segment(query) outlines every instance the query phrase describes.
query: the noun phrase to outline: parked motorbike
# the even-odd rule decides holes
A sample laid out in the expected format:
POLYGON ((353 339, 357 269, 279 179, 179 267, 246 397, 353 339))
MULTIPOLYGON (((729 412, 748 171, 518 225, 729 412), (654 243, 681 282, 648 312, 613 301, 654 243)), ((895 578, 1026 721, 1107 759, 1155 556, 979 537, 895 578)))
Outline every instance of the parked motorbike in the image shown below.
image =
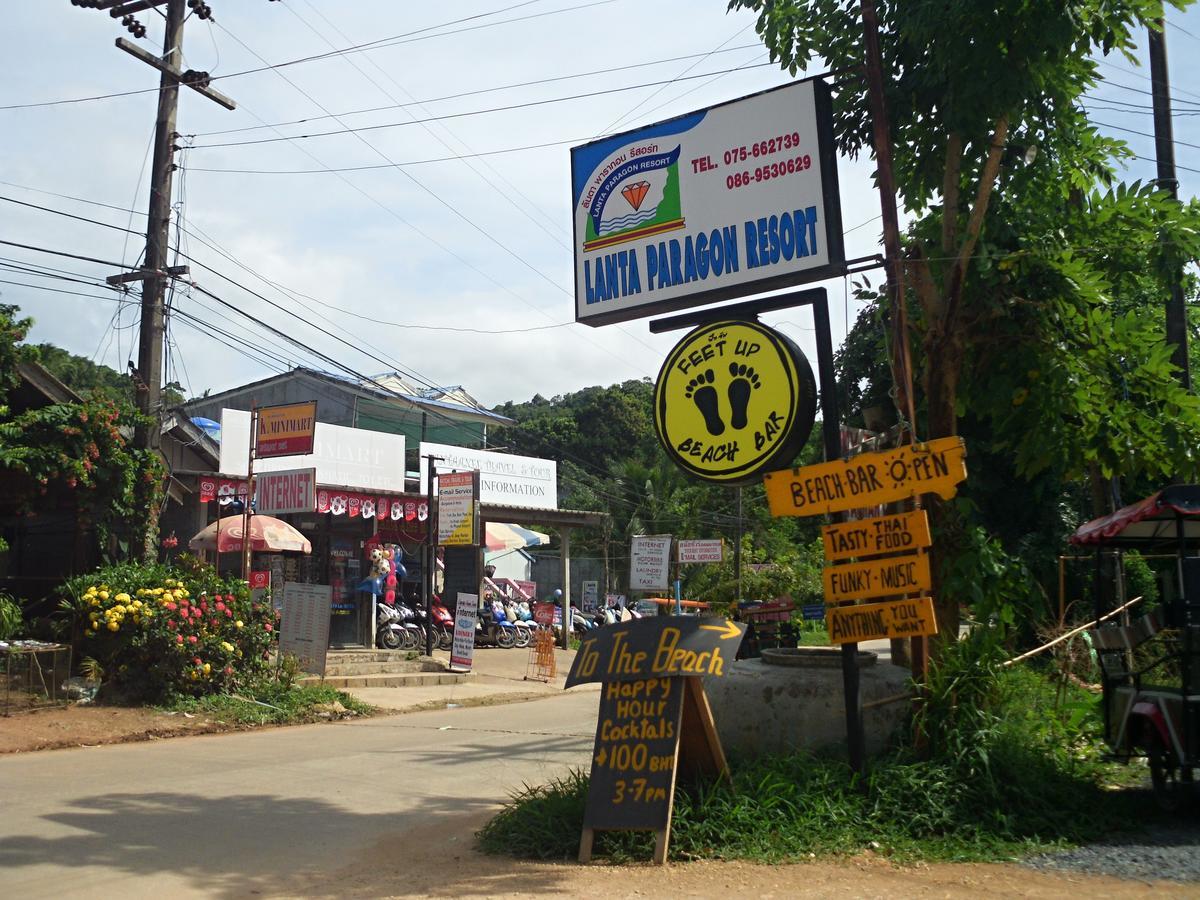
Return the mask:
POLYGON ((507 649, 514 647, 516 643, 515 624, 508 622, 501 603, 489 603, 481 609, 476 630, 476 646, 495 646, 507 649))
POLYGON ((417 620, 417 616, 413 609, 409 607, 401 601, 397 601, 395 606, 404 630, 402 649, 407 650, 414 650, 424 647, 425 641, 425 634, 417 620))
POLYGON ((443 604, 435 594, 431 607, 433 615, 432 625, 436 641, 439 648, 446 651, 450 650, 453 642, 454 626, 454 618, 450 611, 443 604))
POLYGON ((402 648, 408 637, 400 614, 395 608, 384 603, 378 603, 376 614, 376 642, 379 647, 390 650, 396 650, 402 648))
POLYGON ((524 648, 528 646, 533 636, 532 630, 525 622, 521 620, 519 610, 516 603, 511 600, 504 604, 506 621, 513 625, 515 638, 515 647, 524 648))

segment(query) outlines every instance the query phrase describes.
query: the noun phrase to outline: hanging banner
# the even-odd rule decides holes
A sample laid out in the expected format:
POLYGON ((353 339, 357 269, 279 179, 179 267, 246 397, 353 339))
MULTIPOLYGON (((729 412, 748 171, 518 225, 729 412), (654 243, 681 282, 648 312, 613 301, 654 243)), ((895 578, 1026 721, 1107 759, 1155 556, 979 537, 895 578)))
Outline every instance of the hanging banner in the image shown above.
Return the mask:
POLYGON ((927 514, 923 509, 909 512, 839 523, 821 527, 825 559, 832 562, 861 557, 928 548, 932 543, 927 514))
POLYGON ((575 147, 571 152, 576 300, 576 321, 599 326, 841 275, 844 263, 830 92, 826 82, 814 77, 575 147))
POLYGON ((928 636, 936 634, 937 630, 932 597, 916 598, 841 607, 829 607, 826 611, 826 625, 832 644, 841 644, 880 639, 928 636))
POLYGON ((439 546, 474 546, 479 544, 479 535, 477 507, 479 472, 442 473, 438 478, 438 491, 437 542, 439 546))
POLYGON ((255 458, 261 458, 308 454, 313 453, 316 425, 316 400, 302 403, 263 407, 258 409, 254 451, 255 458))
POLYGON ((864 453, 846 460, 840 460, 765 474, 764 481, 769 508, 773 516, 812 516, 895 502, 931 492, 947 500, 955 495, 958 484, 966 479, 965 446, 962 437, 948 437, 880 452, 864 453))

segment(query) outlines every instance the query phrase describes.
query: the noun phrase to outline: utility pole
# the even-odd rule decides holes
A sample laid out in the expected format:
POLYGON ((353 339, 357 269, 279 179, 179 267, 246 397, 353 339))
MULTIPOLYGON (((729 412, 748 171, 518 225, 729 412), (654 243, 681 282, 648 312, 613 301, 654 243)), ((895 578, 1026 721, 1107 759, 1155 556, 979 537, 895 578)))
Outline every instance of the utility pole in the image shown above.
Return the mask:
MULTIPOLYGON (((181 71, 183 31, 189 8, 199 19, 211 19, 212 11, 203 0, 71 0, 72 5, 106 11, 137 39, 146 36, 146 29, 133 14, 166 5, 163 52, 160 58, 124 38, 116 38, 115 46, 161 72, 152 157, 146 248, 142 268, 106 277, 111 286, 138 281, 143 282, 135 388, 136 406, 145 419, 135 430, 134 443, 139 449, 158 451, 161 443, 161 403, 163 347, 165 327, 164 299, 167 279, 188 273, 187 267, 168 267, 169 239, 179 85, 184 85, 232 111, 237 104, 210 87, 207 72, 181 71)), ((147 530, 143 554, 150 559, 155 552, 157 522, 153 522, 147 530)))
MULTIPOLYGON (((1157 184, 1159 188, 1168 191, 1173 200, 1178 200, 1178 183, 1176 174, 1169 80, 1165 34, 1165 19, 1159 18, 1148 30, 1148 38, 1152 87, 1152 99, 1157 168, 1157 184)), ((1183 272, 1173 251, 1165 244, 1165 236, 1161 236, 1164 259, 1169 262, 1170 294, 1166 309, 1166 341, 1173 346, 1172 362, 1178 367, 1180 384, 1187 390, 1191 388, 1187 341, 1186 309, 1182 285, 1183 272)))
POLYGON ((168 70, 179 70, 182 54, 183 25, 186 12, 185 0, 168 0, 162 60, 166 68, 161 72, 151 169, 145 264, 150 273, 143 282, 138 350, 136 395, 138 409, 148 421, 139 424, 135 435, 136 444, 140 449, 157 450, 160 444, 159 412, 161 401, 162 362, 165 318, 164 311, 165 277, 162 271, 167 261, 174 163, 173 159, 178 99, 178 81, 168 70))

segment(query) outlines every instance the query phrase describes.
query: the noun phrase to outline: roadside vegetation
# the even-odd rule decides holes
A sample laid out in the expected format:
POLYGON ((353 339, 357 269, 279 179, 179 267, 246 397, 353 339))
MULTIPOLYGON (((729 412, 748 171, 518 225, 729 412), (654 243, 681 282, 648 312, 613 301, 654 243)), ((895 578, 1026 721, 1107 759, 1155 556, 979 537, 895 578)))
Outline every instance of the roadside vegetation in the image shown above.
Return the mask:
MULTIPOLYGON (((991 632, 981 631, 948 651, 932 671, 925 710, 891 752, 872 761, 866 779, 858 780, 844 761, 807 753, 731 762, 732 784, 680 785, 676 794, 670 851, 674 860, 709 858, 799 862, 813 855, 850 855, 870 851, 902 861, 1002 861, 1052 848, 1087 842, 1154 815, 1143 793, 1113 790, 1144 772, 1103 761, 1097 694, 1047 669, 1001 665, 1004 654, 991 632)), ((544 859, 570 859, 576 856, 588 789, 587 772, 577 771, 546 785, 527 787, 478 833, 479 845, 485 852, 544 859)), ((618 860, 650 859, 653 835, 618 832, 598 832, 595 854, 618 860)))
POLYGON ((196 698, 180 698, 164 707, 168 711, 215 717, 229 724, 250 726, 298 724, 374 714, 376 708, 328 685, 304 685, 290 684, 285 681, 263 681, 244 692, 214 694, 196 698))

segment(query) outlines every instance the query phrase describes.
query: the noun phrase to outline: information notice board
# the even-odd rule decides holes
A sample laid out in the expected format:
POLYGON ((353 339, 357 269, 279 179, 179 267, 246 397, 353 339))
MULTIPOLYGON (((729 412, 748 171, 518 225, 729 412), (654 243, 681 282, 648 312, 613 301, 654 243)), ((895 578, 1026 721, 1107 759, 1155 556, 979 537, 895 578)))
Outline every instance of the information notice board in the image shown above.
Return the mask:
POLYGON ((332 586, 326 585, 286 582, 283 588, 282 620, 280 624, 279 653, 293 653, 299 660, 303 671, 324 676, 328 646, 332 595, 332 586))

